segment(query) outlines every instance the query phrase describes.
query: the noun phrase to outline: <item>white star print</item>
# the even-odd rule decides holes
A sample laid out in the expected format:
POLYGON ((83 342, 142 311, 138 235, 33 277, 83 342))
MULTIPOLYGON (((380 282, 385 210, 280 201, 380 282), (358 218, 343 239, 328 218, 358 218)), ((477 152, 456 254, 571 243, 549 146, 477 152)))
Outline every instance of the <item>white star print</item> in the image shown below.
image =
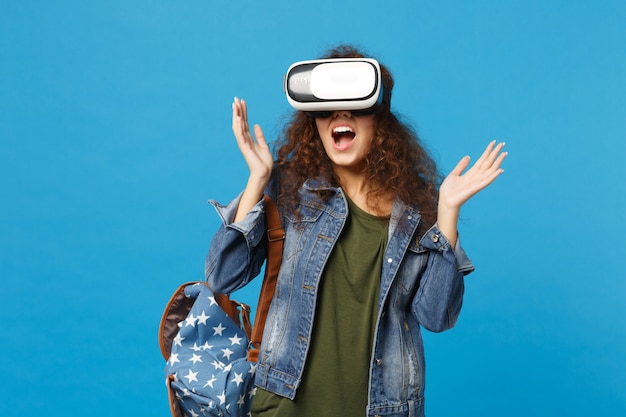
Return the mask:
POLYGON ((178 333, 174 339, 174 345, 177 346, 181 346, 182 348, 182 342, 185 338, 183 337, 178 333))
POLYGON ((215 335, 220 334, 218 335, 222 336, 222 333, 226 328, 222 326, 222 323, 218 323, 220 324, 216 327, 213 327, 214 331, 215 331, 213 335, 215 335))
POLYGON ((238 335, 236 334, 232 337, 228 339, 231 341, 231 345, 241 345, 240 341, 241 343, 242 338, 238 337, 238 335))
POLYGON ((231 382, 234 382, 238 388, 240 384, 244 382, 243 379, 243 374, 235 372, 235 376, 231 382))
POLYGON ((220 350, 223 352, 223 357, 228 358, 226 359, 230 360, 230 357, 234 352, 227 348, 223 349, 220 350))
POLYGON ((248 373, 252 374, 253 375, 255 374, 257 365, 254 363, 250 363, 250 369, 248 373))
POLYGON ((186 318, 185 323, 186 326, 190 326, 195 327, 196 318, 194 317, 192 313, 190 313, 190 315, 186 318))
POLYGON ((184 381, 188 388, 178 387, 176 395, 182 397, 181 401, 188 401, 194 394, 199 395, 206 390, 212 390, 214 400, 209 404, 191 404, 181 409, 187 417, 200 417, 206 414, 230 415, 231 412, 251 416, 247 411, 250 407, 250 402, 257 392, 250 379, 256 374, 257 367, 256 363, 249 363, 248 370, 238 368, 232 361, 245 353, 244 349, 249 342, 245 334, 238 334, 243 330, 229 321, 225 312, 219 310, 216 296, 202 289, 200 298, 205 304, 189 313, 185 319, 180 322, 178 331, 173 340, 173 351, 167 361, 170 368, 180 382, 184 381), (225 386, 240 390, 235 394, 224 391, 225 386), (189 325, 193 329, 186 329, 189 325), (236 388, 229 384, 234 384, 236 388))
POLYGON ((215 375, 213 374, 210 380, 208 380, 206 384, 203 387, 203 388, 209 386, 214 389, 213 384, 216 380, 215 375))
POLYGON ((188 379, 188 383, 190 383, 193 381, 194 381, 198 382, 197 377, 198 372, 192 372, 192 371, 190 368, 189 371, 188 375, 184 376, 184 377, 188 379))
POLYGON ((210 319, 210 316, 205 315, 205 313, 206 312, 202 311, 201 315, 197 316, 197 320, 198 324, 202 324, 204 325, 208 324, 206 322, 209 317, 210 319))
POLYGON ((168 361, 171 367, 174 363, 179 362, 181 361, 178 358, 178 353, 172 353, 168 361))

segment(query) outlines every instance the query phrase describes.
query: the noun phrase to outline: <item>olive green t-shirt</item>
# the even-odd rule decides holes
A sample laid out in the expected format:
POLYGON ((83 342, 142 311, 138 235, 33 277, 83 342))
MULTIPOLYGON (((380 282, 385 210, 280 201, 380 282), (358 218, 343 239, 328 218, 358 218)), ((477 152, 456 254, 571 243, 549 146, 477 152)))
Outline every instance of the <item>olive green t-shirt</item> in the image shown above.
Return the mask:
POLYGON ((382 262, 387 240, 389 218, 377 217, 367 213, 349 201, 349 216, 345 227, 329 259, 321 280, 311 343, 306 362, 302 381, 296 392, 296 397, 293 401, 258 388, 252 407, 253 416, 262 417, 321 417, 337 417, 364 416, 368 399, 369 368, 378 308, 382 262))

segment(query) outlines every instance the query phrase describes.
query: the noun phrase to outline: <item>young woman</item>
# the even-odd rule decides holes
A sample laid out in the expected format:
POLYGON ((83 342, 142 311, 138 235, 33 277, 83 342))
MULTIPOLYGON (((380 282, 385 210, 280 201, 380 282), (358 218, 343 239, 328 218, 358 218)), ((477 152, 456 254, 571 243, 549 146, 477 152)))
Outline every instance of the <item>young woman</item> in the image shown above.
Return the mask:
MULTIPOLYGON (((458 242, 457 223, 461 206, 503 172, 501 165, 506 155, 502 143, 491 142, 471 168, 469 156, 464 157, 441 184, 435 165, 412 130, 390 111, 390 98, 376 114, 364 114, 343 110, 313 118, 297 110, 284 129, 275 162, 259 125, 254 126, 254 139, 248 126, 246 101, 235 98, 233 105, 232 128, 240 150, 249 168, 249 179, 242 193, 227 206, 215 205, 224 223, 213 239, 206 262, 206 277, 213 290, 229 293, 245 285, 258 274, 265 257, 265 222, 262 198, 267 193, 277 202, 286 236, 278 284, 266 324, 256 377, 257 390, 252 411, 255 416, 423 416, 425 364, 420 327, 439 332, 454 326, 462 304, 464 276, 475 269, 458 242)), ((324 58, 365 57, 361 52, 346 45, 330 51, 324 58)), ((384 90, 391 93, 394 81, 387 68, 381 65, 384 90)))

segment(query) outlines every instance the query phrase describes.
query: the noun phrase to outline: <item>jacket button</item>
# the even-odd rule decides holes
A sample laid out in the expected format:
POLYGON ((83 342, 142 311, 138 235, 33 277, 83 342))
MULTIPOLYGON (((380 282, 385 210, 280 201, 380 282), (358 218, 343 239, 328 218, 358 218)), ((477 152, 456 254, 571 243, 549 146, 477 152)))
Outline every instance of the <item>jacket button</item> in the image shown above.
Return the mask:
POLYGON ((382 360, 381 358, 377 358, 375 361, 375 363, 377 366, 381 366, 382 364, 382 360))
POLYGON ((435 234, 431 235, 431 240, 433 243, 437 243, 439 240, 439 235, 435 234))

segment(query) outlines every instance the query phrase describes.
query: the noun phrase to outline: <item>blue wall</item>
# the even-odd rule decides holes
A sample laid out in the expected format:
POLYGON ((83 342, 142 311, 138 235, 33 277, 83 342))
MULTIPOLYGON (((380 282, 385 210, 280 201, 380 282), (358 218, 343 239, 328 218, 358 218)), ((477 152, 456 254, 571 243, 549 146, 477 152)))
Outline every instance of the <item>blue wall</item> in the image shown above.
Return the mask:
MULTIPOLYGON (((0 370, 0 415, 7 417, 68 414, 168 416, 156 330, 164 305, 179 283, 203 278, 203 259, 219 220, 206 199, 229 200, 244 186, 247 172, 230 131, 230 103, 235 94, 249 101, 251 122, 260 123, 273 139, 289 109, 281 89, 282 75, 291 62, 316 57, 334 43, 350 42, 364 47, 391 68, 396 78, 393 107, 412 121, 445 172, 466 153, 476 157, 490 139, 506 140, 509 153, 503 177, 465 206, 460 229, 464 245, 478 270, 468 277, 464 310, 455 330, 426 336, 428 371, 427 414, 433 416, 551 416, 626 415, 626 284, 624 279, 626 92, 626 3, 619 1, 419 1, 377 2, 326 0, 313 2, 193 0, 179 1, 38 2, 24 0, 0 4, 0 276, 0 370)), ((254 304, 258 286, 238 292, 237 298, 254 304)))

